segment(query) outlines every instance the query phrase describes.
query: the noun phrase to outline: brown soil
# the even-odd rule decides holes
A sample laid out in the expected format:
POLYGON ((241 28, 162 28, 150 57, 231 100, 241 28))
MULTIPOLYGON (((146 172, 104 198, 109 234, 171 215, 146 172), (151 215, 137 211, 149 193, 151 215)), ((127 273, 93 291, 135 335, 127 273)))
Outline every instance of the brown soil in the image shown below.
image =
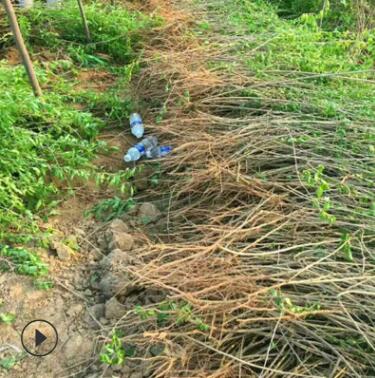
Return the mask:
POLYGON ((5 59, 6 59, 8 64, 11 65, 17 65, 21 64, 21 59, 19 54, 16 48, 15 47, 11 47, 5 51, 4 58, 5 59))
MULTIPOLYGON (((33 357, 25 353, 22 359, 8 372, 0 370, 0 377, 35 377, 41 378, 62 377, 74 372, 78 373, 80 366, 86 366, 92 359, 98 335, 83 320, 86 313, 86 309, 93 301, 91 292, 87 291, 90 268, 90 255, 86 243, 80 243, 82 246, 79 252, 75 253, 69 261, 61 261, 49 251, 40 249, 39 253, 49 266, 50 276, 56 286, 52 289, 44 290, 36 288, 33 279, 17 275, 13 273, 5 273, 0 276, 0 296, 3 300, 2 312, 16 314, 15 324, 10 325, 0 324, 0 346, 12 346, 0 354, 0 359, 9 356, 9 352, 18 350, 22 353, 21 332, 27 323, 36 319, 43 319, 52 323, 57 329, 59 340, 57 347, 53 353, 45 357, 33 357)), ((89 221, 76 222, 76 234, 81 235, 89 225, 89 221)), ((61 229, 72 229, 75 212, 73 218, 64 218, 70 220, 61 229)))
POLYGON ((76 87, 78 89, 93 90, 99 92, 103 92, 110 88, 114 84, 115 80, 114 76, 109 73, 105 71, 96 70, 92 69, 86 69, 80 71, 77 78, 78 83, 76 87))
POLYGON ((121 128, 117 128, 110 131, 106 131, 102 133, 99 137, 99 139, 106 142, 107 144, 115 149, 110 155, 99 155, 95 161, 96 165, 105 169, 108 171, 117 171, 120 169, 124 169, 124 165, 123 156, 125 151, 129 148, 136 142, 136 138, 130 135, 128 131, 130 125, 124 124, 121 128))

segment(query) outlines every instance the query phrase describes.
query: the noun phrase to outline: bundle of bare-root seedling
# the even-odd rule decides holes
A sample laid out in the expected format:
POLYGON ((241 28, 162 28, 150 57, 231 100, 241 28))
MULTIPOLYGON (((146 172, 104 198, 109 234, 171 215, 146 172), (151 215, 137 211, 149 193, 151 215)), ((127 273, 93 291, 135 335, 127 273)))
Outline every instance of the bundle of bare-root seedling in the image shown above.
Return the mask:
POLYGON ((227 67, 233 42, 204 44, 205 39, 224 39, 216 36, 191 37, 181 22, 158 31, 151 47, 147 51, 137 88, 144 101, 151 104, 148 111, 155 116, 161 110, 163 119, 153 130, 176 148, 171 156, 163 161, 162 183, 155 194, 167 204, 164 210, 165 233, 136 252, 141 261, 140 265, 124 267, 135 279, 138 285, 162 290, 168 298, 163 302, 128 313, 118 325, 126 330, 128 325, 139 324, 144 330, 143 335, 126 335, 127 342, 150 347, 161 346, 150 358, 154 366, 154 375, 160 377, 260 377, 309 376, 320 377, 371 376, 375 374, 375 232, 373 201, 374 167, 371 152, 371 124, 365 120, 358 122, 342 122, 300 114, 274 112, 267 102, 256 103, 247 94, 256 81, 238 59, 233 69, 227 67))

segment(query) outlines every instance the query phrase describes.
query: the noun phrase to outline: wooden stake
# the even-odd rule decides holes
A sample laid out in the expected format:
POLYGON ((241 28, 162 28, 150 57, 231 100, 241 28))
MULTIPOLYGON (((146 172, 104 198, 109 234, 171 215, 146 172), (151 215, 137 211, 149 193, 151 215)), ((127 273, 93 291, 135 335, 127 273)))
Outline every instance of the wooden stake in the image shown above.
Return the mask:
POLYGON ((91 42, 91 37, 90 32, 87 21, 83 6, 83 5, 81 0, 77 0, 81 16, 85 32, 86 36, 88 42, 91 42))
POLYGON ((35 73, 33 65, 26 47, 20 30, 15 12, 12 4, 10 0, 3 0, 3 4, 6 12, 8 16, 12 32, 16 41, 16 45, 29 78, 29 80, 33 89, 35 96, 42 96, 42 91, 35 73))

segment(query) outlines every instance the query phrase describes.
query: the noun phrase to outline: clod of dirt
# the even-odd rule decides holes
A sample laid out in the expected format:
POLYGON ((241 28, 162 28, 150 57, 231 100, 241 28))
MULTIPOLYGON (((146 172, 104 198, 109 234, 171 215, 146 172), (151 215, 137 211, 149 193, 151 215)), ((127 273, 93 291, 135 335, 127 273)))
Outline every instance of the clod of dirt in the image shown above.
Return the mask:
POLYGON ((129 265, 134 264, 135 260, 135 258, 127 253, 127 252, 120 249, 114 249, 110 254, 106 256, 100 261, 99 265, 102 269, 107 270, 115 271, 125 265, 129 265))
POLYGON ((52 248, 56 253, 59 259, 65 261, 69 259, 70 257, 74 252, 71 248, 61 242, 57 241, 52 241, 52 248))
POLYGON ((114 297, 110 298, 105 304, 105 318, 108 319, 117 320, 121 318, 125 313, 125 309, 123 305, 114 297))
POLYGON ((153 174, 155 173, 153 168, 148 166, 143 165, 141 171, 135 176, 134 180, 134 184, 138 190, 146 190, 150 185, 150 180, 153 174))
POLYGON ((130 280, 127 280, 127 276, 126 273, 119 274, 115 274, 109 271, 101 280, 99 283, 99 289, 105 299, 109 299, 115 295, 120 295, 125 296, 129 294, 130 292, 134 290, 134 286, 130 285, 130 280))
POLYGON ((88 287, 83 293, 86 297, 91 297, 93 293, 92 292, 88 287))
POLYGON ((103 325, 108 325, 109 323, 109 321, 104 317, 103 317, 99 319, 99 322, 103 325))
POLYGON ((112 235, 112 239, 109 245, 110 250, 117 249, 119 249, 125 251, 129 251, 133 248, 134 242, 133 236, 128 233, 115 233, 112 235))
POLYGON ((133 236, 129 234, 129 229, 127 225, 120 219, 114 219, 109 226, 105 234, 105 237, 109 247, 109 251, 117 248, 126 251, 128 251, 132 249, 134 242, 133 236))
POLYGON ((99 323, 98 325, 99 319, 100 319, 104 317, 105 311, 105 306, 103 303, 99 303, 92 306, 87 309, 87 312, 84 317, 85 321, 89 327, 96 329, 100 328, 99 323))
POLYGON ((144 224, 155 222, 160 217, 161 213, 157 207, 153 204, 148 202, 144 202, 140 207, 138 212, 138 216, 144 224))
POLYGON ((100 304, 96 304, 92 306, 88 309, 96 319, 99 319, 104 316, 105 310, 105 305, 101 303, 100 304))
POLYGON ((163 353, 165 349, 165 345, 161 343, 159 343, 152 345, 150 348, 150 354, 155 357, 156 356, 161 355, 163 353))
POLYGON ((107 231, 108 232, 113 234, 114 233, 125 233, 129 232, 129 227, 120 219, 114 219, 110 224, 107 231))
POLYGON ((83 306, 81 304, 77 304, 71 307, 67 310, 67 315, 71 317, 75 317, 79 315, 83 310, 83 306))
POLYGON ((86 238, 86 231, 81 228, 76 228, 74 230, 76 235, 78 235, 76 236, 82 239, 86 238))
POLYGON ((98 248, 94 248, 90 251, 89 252, 89 258, 94 261, 96 262, 100 260, 104 255, 98 248))
POLYGON ((66 359, 73 362, 77 360, 77 356, 86 356, 86 359, 92 353, 93 349, 93 341, 79 334, 78 334, 71 337, 67 340, 63 351, 66 359))
POLYGON ((133 372, 130 376, 130 378, 143 378, 143 374, 140 372, 133 372))
POLYGON ((107 251, 108 244, 107 237, 105 234, 106 233, 98 233, 96 236, 96 242, 99 249, 103 252, 107 251))

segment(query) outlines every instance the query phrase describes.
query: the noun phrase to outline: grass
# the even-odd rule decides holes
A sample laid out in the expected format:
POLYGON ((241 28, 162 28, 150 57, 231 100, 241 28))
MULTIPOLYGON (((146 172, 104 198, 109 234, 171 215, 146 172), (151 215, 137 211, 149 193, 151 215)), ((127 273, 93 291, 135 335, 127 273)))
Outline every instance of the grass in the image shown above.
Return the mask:
POLYGON ((244 53, 244 62, 261 82, 258 89, 256 85, 250 94, 262 104, 283 111, 294 111, 337 119, 373 119, 375 110, 373 100, 373 85, 369 80, 374 78, 373 63, 375 57, 373 29, 364 31, 359 34, 349 31, 326 31, 319 26, 319 18, 312 14, 304 15, 292 21, 287 21, 279 18, 272 7, 264 2, 237 0, 234 5, 226 5, 225 10, 228 21, 225 29, 218 32, 237 34, 236 48, 244 53), (261 33, 254 39, 247 38, 253 33, 261 33), (266 103, 272 99, 271 105, 266 103))

